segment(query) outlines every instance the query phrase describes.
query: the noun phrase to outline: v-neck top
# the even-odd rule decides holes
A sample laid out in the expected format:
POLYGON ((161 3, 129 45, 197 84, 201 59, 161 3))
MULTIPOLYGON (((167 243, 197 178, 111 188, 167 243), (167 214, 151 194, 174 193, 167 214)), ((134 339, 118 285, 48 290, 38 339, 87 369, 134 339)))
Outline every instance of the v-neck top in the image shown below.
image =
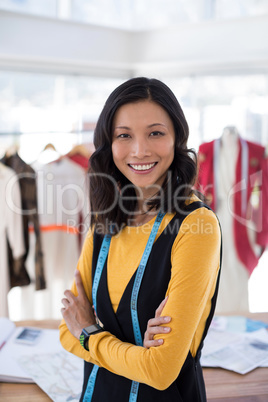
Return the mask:
MULTIPOLYGON (((165 339, 163 345, 148 349, 121 341, 112 334, 105 331, 90 337, 89 342, 89 352, 82 348, 78 340, 71 335, 64 321, 60 324, 60 339, 64 348, 87 361, 105 368, 111 372, 135 381, 141 382, 158 389, 166 389, 178 376, 189 351, 195 356, 201 341, 207 319, 211 309, 211 300, 214 294, 220 263, 220 250, 221 238, 219 224, 217 218, 213 212, 203 207, 191 212, 184 220, 175 238, 171 251, 170 259, 171 265, 171 275, 166 292, 168 300, 161 315, 169 315, 172 319, 169 325, 172 331, 166 334, 162 334, 155 337, 165 339)), ((107 269, 107 282, 112 309, 116 312, 122 296, 139 263, 155 219, 155 218, 140 227, 126 227, 117 235, 112 238, 108 256, 107 269)), ((93 234, 90 230, 86 239, 78 265, 86 292, 91 302, 92 279, 91 272, 93 249, 93 234)), ((156 242, 175 214, 166 214, 160 226, 156 242)), ((73 293, 77 295, 75 282, 72 286, 73 293)), ((197 197, 193 196, 191 201, 197 201, 197 197)))
MULTIPOLYGON (((112 237, 110 247, 111 253, 109 251, 107 269, 108 273, 107 277, 109 294, 112 295, 111 300, 114 312, 116 312, 123 292, 132 276, 139 265, 149 236, 156 218, 156 216, 143 225, 137 226, 126 226, 120 233, 120 241, 119 236, 112 237)), ((160 225, 155 241, 159 238, 160 235, 171 220, 175 214, 166 214, 160 225)))

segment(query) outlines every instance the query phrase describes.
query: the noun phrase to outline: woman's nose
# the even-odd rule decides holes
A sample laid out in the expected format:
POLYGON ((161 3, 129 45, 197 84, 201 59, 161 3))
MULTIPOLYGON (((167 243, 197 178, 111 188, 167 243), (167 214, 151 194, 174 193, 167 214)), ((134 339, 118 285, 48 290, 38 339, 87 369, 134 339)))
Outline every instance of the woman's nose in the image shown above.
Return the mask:
POLYGON ((147 139, 136 139, 133 144, 132 150, 131 152, 132 156, 134 156, 138 158, 141 158, 145 156, 150 156, 151 154, 150 145, 149 147, 148 141, 145 140, 147 139))

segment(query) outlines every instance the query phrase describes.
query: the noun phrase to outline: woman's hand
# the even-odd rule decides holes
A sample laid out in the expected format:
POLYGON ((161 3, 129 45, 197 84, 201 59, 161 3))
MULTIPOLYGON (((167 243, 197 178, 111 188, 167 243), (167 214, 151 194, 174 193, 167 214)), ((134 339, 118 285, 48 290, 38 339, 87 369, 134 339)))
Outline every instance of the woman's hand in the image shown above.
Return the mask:
POLYGON ((80 273, 77 269, 75 272, 75 281, 78 293, 77 297, 69 290, 64 291, 65 298, 62 299, 62 303, 64 307, 61 310, 62 315, 70 332, 78 339, 79 339, 82 329, 88 326, 95 324, 96 320, 93 309, 88 299, 84 289, 80 273))
POLYGON ((159 346, 164 343, 163 339, 159 339, 155 340, 154 337, 157 334, 161 334, 170 332, 170 327, 163 326, 161 325, 166 324, 171 321, 171 317, 163 316, 161 316, 161 314, 165 305, 167 301, 168 297, 166 297, 161 303, 155 312, 155 316, 154 318, 149 320, 147 324, 147 329, 144 335, 143 347, 148 348, 158 346, 159 346))

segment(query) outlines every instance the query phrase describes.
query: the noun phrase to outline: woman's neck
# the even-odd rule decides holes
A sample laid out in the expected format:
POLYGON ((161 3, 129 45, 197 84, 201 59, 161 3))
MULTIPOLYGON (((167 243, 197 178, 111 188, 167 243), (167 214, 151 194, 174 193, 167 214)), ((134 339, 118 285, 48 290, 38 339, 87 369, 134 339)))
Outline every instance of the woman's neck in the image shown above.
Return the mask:
POLYGON ((131 217, 131 225, 134 226, 139 226, 144 224, 150 221, 153 217, 157 215, 157 213, 154 209, 150 209, 148 205, 148 201, 152 198, 147 195, 145 196, 143 191, 143 193, 139 193, 137 196, 137 204, 132 216, 131 217))
POLYGON ((139 226, 143 225, 147 223, 157 215, 157 211, 153 210, 151 210, 143 211, 135 210, 129 221, 130 222, 129 225, 132 226, 139 226))

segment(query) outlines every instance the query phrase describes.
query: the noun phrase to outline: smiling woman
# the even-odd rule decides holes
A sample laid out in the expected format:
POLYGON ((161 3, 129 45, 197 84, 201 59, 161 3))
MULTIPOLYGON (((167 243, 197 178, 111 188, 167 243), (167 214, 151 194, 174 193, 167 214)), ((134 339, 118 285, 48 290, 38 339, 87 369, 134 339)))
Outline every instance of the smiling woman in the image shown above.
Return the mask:
POLYGON ((99 118, 95 131, 94 140, 96 151, 91 157, 90 184, 92 223, 103 228, 103 232, 107 232, 112 223, 115 231, 119 230, 131 220, 132 224, 144 222, 157 213, 159 208, 171 212, 175 210, 175 203, 179 208, 183 207, 185 199, 192 193, 192 186, 195 180, 196 172, 196 156, 193 150, 187 149, 187 143, 189 132, 188 125, 179 103, 174 95, 166 85, 158 80, 142 78, 137 78, 122 84, 110 95, 99 118))
POLYGON ((117 87, 109 97, 98 120, 94 135, 95 151, 90 160, 90 198, 92 210, 91 228, 85 241, 72 288, 64 293, 60 334, 62 345, 69 351, 85 360, 84 381, 81 400, 88 401, 176 402, 207 401, 200 360, 202 345, 214 313, 218 289, 221 257, 221 237, 219 223, 214 213, 198 199, 193 190, 196 171, 195 153, 187 148, 188 126, 180 106, 172 91, 163 83, 154 79, 134 78, 117 87))

